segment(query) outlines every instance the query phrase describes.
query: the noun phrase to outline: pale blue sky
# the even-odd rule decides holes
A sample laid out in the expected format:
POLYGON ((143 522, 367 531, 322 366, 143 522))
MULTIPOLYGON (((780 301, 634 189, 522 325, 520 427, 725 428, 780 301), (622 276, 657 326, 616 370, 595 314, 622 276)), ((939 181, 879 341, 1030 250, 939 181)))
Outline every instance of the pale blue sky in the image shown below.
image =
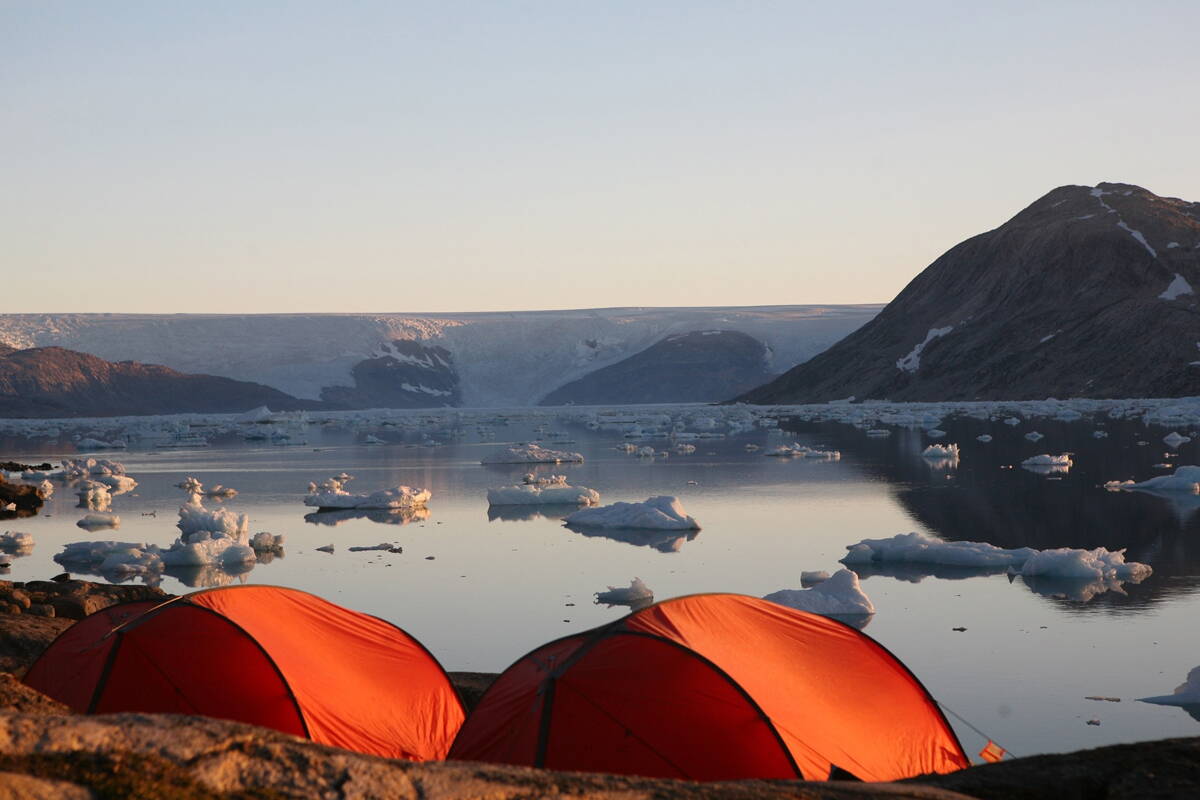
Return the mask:
POLYGON ((1056 185, 1112 180, 1136 183, 1158 193, 1200 200, 1199 2, 564 2, 69 2, 0 0, 0 248, 6 280, 0 312, 453 311, 607 306, 886 302, 929 262, 963 238, 994 227, 1056 185))

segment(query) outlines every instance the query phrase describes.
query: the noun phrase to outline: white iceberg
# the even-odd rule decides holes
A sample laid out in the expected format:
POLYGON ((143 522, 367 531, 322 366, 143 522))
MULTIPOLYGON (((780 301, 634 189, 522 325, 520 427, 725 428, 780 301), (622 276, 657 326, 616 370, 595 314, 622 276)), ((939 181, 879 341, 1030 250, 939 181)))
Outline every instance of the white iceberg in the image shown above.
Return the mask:
POLYGON ((1152 478, 1145 481, 1129 484, 1125 488, 1155 492, 1179 492, 1191 494, 1200 494, 1200 467, 1192 465, 1179 466, 1172 475, 1165 475, 1152 478))
POLYGON ((789 445, 781 445, 763 455, 772 457, 817 459, 824 460, 840 460, 841 456, 840 451, 828 450, 823 450, 794 443, 789 445))
POLYGON ((699 530, 700 526, 695 519, 686 514, 678 498, 671 496, 656 496, 639 503, 618 502, 610 505, 580 510, 566 517, 565 522, 569 525, 596 528, 647 529, 662 530, 699 530))
POLYGON ((1039 454, 1022 460, 1021 466, 1026 470, 1040 474, 1055 474, 1068 472, 1073 465, 1071 454, 1039 454))
POLYGON ((543 504, 582 505, 590 506, 599 504, 600 496, 597 491, 584 487, 573 487, 567 484, 566 476, 555 475, 544 478, 537 478, 528 473, 524 478, 522 484, 489 489, 487 495, 489 506, 543 504))
POLYGON ((584 459, 582 455, 578 453, 548 449, 533 443, 512 446, 496 452, 490 453, 481 459, 482 464, 541 463, 583 463, 584 459))
POLYGON ((803 611, 828 616, 871 616, 876 610, 872 602, 862 589, 857 574, 848 569, 842 569, 808 589, 792 590, 782 590, 763 596, 765 600, 803 611))
POLYGON ((955 461, 959 459, 960 452, 958 445, 953 443, 948 445, 932 444, 926 447, 922 452, 922 457, 933 459, 949 459, 955 461))
POLYGON ((404 486, 399 486, 370 493, 358 494, 347 492, 343 487, 353 477, 342 473, 318 484, 310 483, 309 492, 304 501, 305 505, 316 508, 340 510, 345 509, 376 510, 411 509, 424 507, 431 497, 431 491, 404 486))
POLYGON ((619 587, 609 586, 607 591, 598 592, 594 594, 594 603, 599 604, 632 606, 638 608, 652 604, 654 596, 652 591, 640 578, 636 577, 631 580, 630 587, 619 587))
POLYGON ((948 542, 926 533, 914 532, 885 539, 866 539, 847 547, 848 552, 841 562, 849 566, 889 564, 940 566, 983 570, 1004 570, 1024 578, 1090 582, 1091 588, 1086 592, 1074 592, 1080 599, 1088 599, 1098 593, 1111 590, 1119 591, 1123 582, 1140 583, 1152 574, 1152 568, 1146 564, 1125 561, 1125 550, 1058 548, 1039 551, 1033 548, 1004 549, 984 542, 948 542))

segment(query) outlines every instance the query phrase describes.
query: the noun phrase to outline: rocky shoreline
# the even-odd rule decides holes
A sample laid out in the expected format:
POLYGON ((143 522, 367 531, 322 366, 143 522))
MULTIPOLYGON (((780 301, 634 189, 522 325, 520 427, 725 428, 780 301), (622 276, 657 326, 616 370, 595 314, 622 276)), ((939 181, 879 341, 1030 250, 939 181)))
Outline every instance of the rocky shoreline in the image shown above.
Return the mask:
MULTIPOLYGON (((1036 756, 890 784, 783 781, 704 783, 568 773, 460 762, 414 763, 352 753, 249 725, 199 717, 150 714, 83 716, 21 684, 18 678, 52 640, 82 616, 118 602, 171 597, 157 588, 60 581, 0 582, 0 798, 170 797, 175 798, 411 798, 415 800, 574 798, 593 800, 695 800, 718 797, 739 800, 866 800, 870 798, 918 800, 1047 800, 1199 797, 1200 793, 1200 738, 1144 742, 1057 755, 1036 756)), ((488 673, 449 673, 469 708, 496 676, 488 673)))

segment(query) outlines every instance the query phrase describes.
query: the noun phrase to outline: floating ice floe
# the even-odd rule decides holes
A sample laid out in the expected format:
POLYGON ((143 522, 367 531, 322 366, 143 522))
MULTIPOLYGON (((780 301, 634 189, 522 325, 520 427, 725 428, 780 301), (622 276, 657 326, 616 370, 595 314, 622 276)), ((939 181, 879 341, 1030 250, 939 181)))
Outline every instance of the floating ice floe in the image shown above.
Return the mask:
POLYGON ((913 532, 884 539, 866 539, 847 547, 848 552, 841 563, 857 568, 890 565, 933 567, 947 567, 984 574, 1004 571, 1026 579, 1077 582, 1061 593, 1086 600, 1103 591, 1120 591, 1123 582, 1140 583, 1152 574, 1152 568, 1146 564, 1125 561, 1124 550, 1062 548, 1043 550, 1028 548, 1005 549, 984 542, 948 542, 929 534, 913 532))
POLYGON ((335 546, 331 543, 326 545, 315 548, 316 551, 329 553, 332 554, 335 550, 335 546))
POLYGON ((619 587, 609 586, 607 591, 598 592, 594 594, 594 603, 612 606, 629 606, 636 610, 647 606, 653 603, 654 595, 647 585, 639 578, 635 576, 628 587, 619 587))
POLYGON ((583 463, 584 459, 582 455, 578 453, 548 449, 533 443, 512 446, 489 454, 480 459, 482 464, 541 463, 583 463))
MULTIPOLYGON (((691 444, 683 443, 679 443, 672 448, 674 453, 681 455, 688 455, 696 453, 696 446, 691 444)), ((757 445, 752 444, 748 444, 744 447, 747 452, 753 452, 759 449, 757 445)))
POLYGON ((489 504, 493 506, 543 504, 580 505, 596 505, 601 501, 598 491, 584 487, 573 487, 567 484, 566 475, 554 475, 542 478, 528 474, 524 476, 522 484, 489 489, 487 495, 489 504))
POLYGON ((989 434, 982 434, 978 436, 977 435, 976 440, 982 443, 987 443, 992 441, 993 437, 989 434))
POLYGON ((566 517, 565 522, 572 526, 597 528, 671 530, 699 530, 700 526, 695 519, 686 514, 678 498, 671 496, 656 496, 639 503, 618 502, 610 505, 580 510, 566 517))
POLYGON ((207 510, 195 499, 179 509, 179 537, 167 548, 147 543, 104 541, 78 542, 65 545, 63 551, 54 556, 54 560, 72 571, 89 571, 120 580, 140 575, 148 583, 157 584, 165 570, 181 570, 190 585, 214 585, 226 582, 230 576, 244 572, 253 566, 260 554, 282 554, 283 536, 262 532, 249 539, 247 515, 223 509, 207 510))
POLYGON ((948 445, 932 444, 926 447, 922 452, 922 457, 932 459, 949 459, 958 461, 960 453, 958 445, 953 443, 948 445))
POLYGON ((946 431, 935 428, 926 431, 926 435, 930 438, 934 439, 938 439, 942 438, 946 436, 946 431))
POLYGON ((1168 446, 1172 448, 1177 448, 1183 444, 1191 441, 1191 437, 1179 434, 1178 432, 1173 431, 1164 437, 1163 438, 1163 442, 1168 446))
POLYGON ((1108 437, 1108 432, 1103 430, 1094 430, 1092 433, 1093 438, 1099 439, 1108 437))
POLYGON ((886 438, 891 436, 891 431, 888 429, 875 428, 867 430, 865 433, 868 437, 875 438, 886 438))
POLYGON ((1024 459, 1020 464, 1026 470, 1040 474, 1055 474, 1068 472, 1073 465, 1071 454, 1040 454, 1024 459))
POLYGON ((1193 706, 1200 707, 1200 666, 1192 669, 1188 674, 1183 684, 1179 685, 1172 694, 1142 698, 1138 701, 1152 704, 1176 706, 1193 706))
POLYGON ((1007 425, 1012 426, 1016 426, 1021 424, 1021 420, 1016 417, 1007 417, 1003 422, 1007 425))
POLYGON ((366 434, 363 440, 364 445, 374 446, 386 444, 386 441, 372 434, 366 434))
POLYGON ((1190 494, 1200 494, 1200 466, 1188 465, 1190 466, 1179 466, 1172 475, 1159 476, 1140 482, 1127 484, 1124 488, 1153 492, 1178 492, 1190 494))
POLYGON ((189 494, 200 494, 203 490, 203 485, 198 479, 189 476, 179 483, 175 484, 176 487, 184 490, 189 494))
POLYGON ((1036 442, 1041 440, 1044 436, 1040 432, 1034 431, 1030 431, 1024 435, 1024 438, 1032 442, 1036 442))
POLYGON ((822 460, 841 460, 841 451, 813 448, 795 443, 788 445, 781 445, 765 453, 766 456, 784 458, 800 458, 822 460))
POLYGON ((1103 488, 1111 492, 1119 491, 1133 487, 1136 483, 1132 480, 1121 481, 1113 480, 1104 483, 1103 488))
POLYGON ((412 488, 404 485, 365 494, 355 494, 345 491, 344 486, 353 477, 342 473, 319 483, 310 483, 307 496, 304 501, 305 505, 323 510, 343 510, 347 509, 370 510, 387 510, 425 507, 431 496, 430 490, 412 488))
POLYGON ((231 498, 237 495, 238 491, 231 487, 226 487, 220 484, 216 484, 204 491, 205 497, 216 499, 226 499, 231 498))
POLYGON ((75 523, 78 527, 90 530, 104 528, 117 528, 120 524, 120 517, 111 513, 98 512, 96 513, 89 513, 75 523))
POLYGON ((876 609, 870 599, 862 589, 857 574, 848 569, 841 569, 826 579, 809 588, 797 590, 782 590, 763 596, 765 600, 796 609, 826 616, 845 617, 868 617, 874 614, 876 609))

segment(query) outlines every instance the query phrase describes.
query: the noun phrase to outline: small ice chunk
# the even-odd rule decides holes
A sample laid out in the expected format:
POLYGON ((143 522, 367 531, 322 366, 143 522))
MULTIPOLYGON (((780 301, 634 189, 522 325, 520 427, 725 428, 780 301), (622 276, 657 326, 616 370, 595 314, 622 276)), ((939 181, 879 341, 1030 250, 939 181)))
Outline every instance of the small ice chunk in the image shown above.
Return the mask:
POLYGON ((1011 426, 1016 426, 1021 424, 1021 420, 1016 417, 1009 417, 1004 420, 1004 424, 1011 426))
POLYGON ((1034 431, 1030 431, 1024 435, 1024 438, 1032 442, 1036 442, 1041 440, 1044 436, 1040 432, 1034 431))
POLYGON ((1172 448, 1177 448, 1183 444, 1191 441, 1191 437, 1179 434, 1178 432, 1173 431, 1163 438, 1163 442, 1172 448))
POLYGON ((639 578, 635 576, 628 587, 619 587, 609 586, 607 591, 598 592, 594 594, 594 603, 599 604, 633 606, 643 607, 653 602, 653 593, 645 583, 639 578))
POLYGON ((90 513, 86 515, 76 523, 77 526, 88 530, 92 530, 104 528, 116 528, 120 526, 120 517, 111 513, 97 512, 99 513, 90 513))
POLYGON ((619 502, 609 505, 580 510, 566 517, 565 522, 569 525, 598 528, 675 530, 699 530, 700 526, 695 519, 686 514, 678 498, 671 496, 657 496, 638 503, 619 502))
POLYGON ((305 505, 322 509, 351 509, 374 510, 406 509, 423 508, 432 496, 429 490, 400 486, 367 494, 355 494, 345 491, 344 486, 352 477, 344 473, 325 480, 320 484, 310 483, 309 492, 304 501, 305 505))
POLYGON ((982 443, 987 443, 992 441, 993 437, 989 434, 982 434, 978 436, 977 435, 976 440, 982 443))
POLYGON ((938 459, 947 459, 958 460, 960 454, 958 445, 952 443, 947 445, 936 444, 932 444, 926 447, 922 453, 923 458, 938 459))
POLYGON ((1096 430, 1092 432, 1093 438, 1100 439, 1108 437, 1108 432, 1103 430, 1096 430))
POLYGON ((354 546, 348 547, 348 551, 353 552, 378 551, 390 551, 394 549, 394 545, 390 543, 382 543, 372 546, 354 546))
POLYGON ((250 545, 256 553, 273 553, 278 554, 282 552, 284 541, 284 535, 280 534, 273 534, 265 531, 256 533, 250 540, 250 545))
POLYGON ((329 553, 333 553, 335 549, 333 543, 323 546, 315 548, 317 551, 329 553))

